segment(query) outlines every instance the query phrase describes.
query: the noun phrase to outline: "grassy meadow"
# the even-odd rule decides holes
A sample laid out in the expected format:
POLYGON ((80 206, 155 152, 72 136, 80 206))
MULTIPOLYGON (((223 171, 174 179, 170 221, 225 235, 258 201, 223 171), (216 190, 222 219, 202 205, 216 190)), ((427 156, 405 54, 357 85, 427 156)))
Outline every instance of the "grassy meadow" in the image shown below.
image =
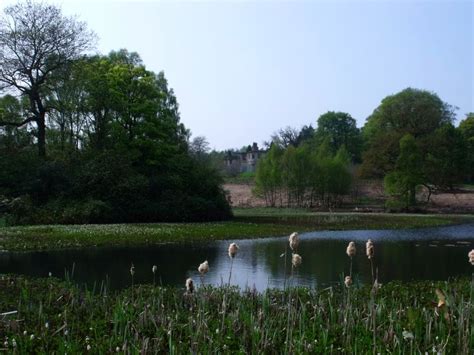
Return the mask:
POLYGON ((256 208, 252 209, 236 209, 232 220, 223 222, 209 223, 181 223, 82 225, 51 225, 0 227, 0 250, 21 251, 106 246, 146 245, 164 243, 194 242, 229 239, 238 239, 281 236, 287 235, 294 231, 301 232, 319 230, 382 229, 415 228, 436 226, 468 222, 474 220, 473 216, 437 215, 422 215, 343 213, 316 213, 301 209, 283 209, 256 208))
POLYGON ((203 286, 191 293, 183 289, 136 285, 119 292, 109 293, 105 287, 95 291, 82 290, 71 283, 53 278, 35 279, 5 275, 0 280, 0 319, 0 350, 16 353, 84 353, 88 351, 92 353, 278 353, 429 353, 468 354, 474 347, 474 311, 473 284, 465 279, 446 282, 388 283, 377 289, 356 285, 346 288, 341 285, 325 289, 289 288, 282 290, 270 289, 263 293, 226 286, 218 288, 203 286), (437 292, 446 296, 446 300, 437 296, 437 292))

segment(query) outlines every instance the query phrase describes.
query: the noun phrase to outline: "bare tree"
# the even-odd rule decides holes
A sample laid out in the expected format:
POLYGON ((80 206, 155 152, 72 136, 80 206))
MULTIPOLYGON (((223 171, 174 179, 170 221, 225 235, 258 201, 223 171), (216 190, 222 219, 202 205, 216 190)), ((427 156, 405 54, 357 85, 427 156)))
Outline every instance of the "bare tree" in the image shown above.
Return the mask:
POLYGON ((38 151, 40 156, 46 156, 46 113, 53 109, 46 99, 47 95, 54 88, 55 77, 61 73, 61 68, 80 56, 85 51, 90 49, 95 37, 93 33, 87 30, 85 23, 77 21, 74 17, 67 17, 62 14, 61 9, 55 6, 28 0, 6 8, 4 16, 0 20, 0 89, 12 89, 18 91, 29 99, 29 113, 21 122, 10 122, 1 120, 0 125, 11 125, 19 127, 29 123, 36 123, 38 151))
POLYGON ((279 130, 279 131, 274 133, 271 137, 271 142, 278 145, 282 147, 287 147, 290 145, 297 146, 299 133, 297 129, 289 126, 286 127, 279 130))
POLYGON ((196 136, 190 143, 190 144, 189 148, 191 153, 197 157, 201 157, 209 152, 210 150, 209 142, 207 141, 206 137, 202 136, 196 136))

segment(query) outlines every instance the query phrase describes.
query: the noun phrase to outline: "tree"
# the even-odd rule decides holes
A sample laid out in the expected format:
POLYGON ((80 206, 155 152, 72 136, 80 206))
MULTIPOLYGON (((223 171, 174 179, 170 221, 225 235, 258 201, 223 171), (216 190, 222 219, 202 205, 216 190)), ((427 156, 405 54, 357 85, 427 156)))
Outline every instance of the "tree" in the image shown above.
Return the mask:
POLYGON ((205 154, 209 153, 210 149, 209 143, 206 138, 207 137, 201 136, 198 136, 194 137, 189 146, 190 153, 197 157, 198 158, 202 158, 205 154))
POLYGON ((73 60, 77 58, 85 51, 90 48, 94 36, 86 27, 84 23, 77 21, 73 18, 62 15, 61 10, 56 6, 35 2, 29 0, 6 8, 4 17, 0 19, 0 78, 1 88, 17 90, 29 100, 29 114, 19 122, 1 121, 0 125, 22 126, 31 122, 36 123, 37 133, 38 154, 42 157, 46 156, 46 116, 53 108, 46 99, 47 95, 54 87, 56 76, 61 74, 61 69, 73 60))
POLYGON ((310 141, 314 138, 315 131, 311 124, 308 126, 306 125, 301 128, 295 143, 297 147, 298 146, 299 146, 310 141))
POLYGON ((318 126, 315 133, 316 143, 317 146, 321 145, 324 140, 328 139, 332 153, 335 154, 344 145, 353 162, 359 162, 361 157, 361 134, 359 129, 357 128, 355 119, 351 117, 349 113, 329 111, 318 118, 318 126))
MULTIPOLYGON (((288 126, 286 127, 281 129, 277 132, 272 135, 271 138, 271 142, 272 142, 279 145, 284 148, 288 147, 290 145, 295 146, 293 147, 297 146, 297 143, 299 134, 298 130, 292 127, 288 126)), ((270 146, 269 145, 268 142, 266 145, 270 146)))
POLYGON ((445 124, 428 137, 429 142, 424 142, 425 146, 430 148, 424 160, 423 167, 425 179, 427 183, 426 186, 431 194, 431 185, 440 188, 453 190, 455 184, 463 181, 466 175, 467 148, 466 143, 460 131, 455 128, 452 124, 445 124))
POLYGON ((256 171, 255 184, 256 184, 254 192, 258 195, 263 196, 268 206, 275 207, 276 203, 280 200, 280 207, 282 204, 282 175, 281 162, 284 151, 278 144, 272 144, 267 153, 259 160, 256 171))
POLYGON ((429 136, 445 124, 453 123, 454 117, 454 108, 440 99, 436 94, 428 91, 408 88, 398 93, 386 97, 367 120, 363 130, 363 134, 366 147, 363 157, 362 172, 367 176, 383 176, 394 169, 400 152, 399 140, 406 134, 412 135, 418 142, 421 156, 425 156, 430 151, 429 136))
POLYGON ((409 134, 405 134, 400 141, 400 153, 396 163, 396 168, 385 177, 385 187, 387 192, 391 195, 402 201, 405 207, 416 205, 416 188, 425 181, 422 169, 422 158, 414 137, 409 134))
POLYGON ((473 182, 474 180, 474 112, 466 114, 466 118, 460 122, 458 129, 464 139, 466 146, 466 167, 467 177, 468 181, 473 182))
MULTIPOLYGON (((31 138, 24 128, 18 128, 14 126, 5 126, 0 128, 0 149, 4 148, 7 150, 11 150, 30 143, 31 138)), ((3 120, 11 122, 20 122, 24 114, 25 104, 12 95, 6 95, 0 98, 0 120, 3 120)))

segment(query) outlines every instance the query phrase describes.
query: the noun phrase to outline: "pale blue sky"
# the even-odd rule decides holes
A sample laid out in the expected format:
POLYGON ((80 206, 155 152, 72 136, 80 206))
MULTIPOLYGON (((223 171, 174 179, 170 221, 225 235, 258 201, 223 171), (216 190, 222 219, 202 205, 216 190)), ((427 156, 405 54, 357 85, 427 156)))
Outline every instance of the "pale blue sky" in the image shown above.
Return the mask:
MULTIPOLYGON (((60 0, 51 2, 61 5, 65 14, 77 14, 99 37, 97 49, 103 53, 122 48, 138 52, 149 69, 156 71, 163 70, 177 96, 183 123, 196 135, 205 135, 213 148, 224 149, 267 140, 273 132, 288 125, 299 128, 305 124, 315 124, 317 117, 328 110, 346 111, 356 118, 359 128, 386 95, 395 93, 409 86, 436 92, 444 101, 459 107, 458 118, 464 118, 465 113, 474 111, 474 2, 453 0, 421 1, 245 1, 184 2, 178 1, 85 1, 60 0)), ((14 2, 9 0, 0 0, 1 6, 14 2)))

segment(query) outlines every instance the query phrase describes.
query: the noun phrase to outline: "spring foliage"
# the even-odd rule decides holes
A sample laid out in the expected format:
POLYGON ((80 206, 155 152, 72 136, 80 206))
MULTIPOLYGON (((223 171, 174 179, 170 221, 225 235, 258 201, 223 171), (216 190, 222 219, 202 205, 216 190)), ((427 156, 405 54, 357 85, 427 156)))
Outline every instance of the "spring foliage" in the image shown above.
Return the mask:
POLYGON ((326 143, 317 151, 310 149, 309 145, 304 145, 297 147, 290 145, 285 148, 273 143, 267 154, 259 162, 257 168, 255 193, 264 197, 268 206, 294 206, 298 207, 323 205, 329 207, 340 204, 343 196, 349 193, 352 181, 349 156, 343 145, 338 151, 336 155, 332 155, 326 143))

